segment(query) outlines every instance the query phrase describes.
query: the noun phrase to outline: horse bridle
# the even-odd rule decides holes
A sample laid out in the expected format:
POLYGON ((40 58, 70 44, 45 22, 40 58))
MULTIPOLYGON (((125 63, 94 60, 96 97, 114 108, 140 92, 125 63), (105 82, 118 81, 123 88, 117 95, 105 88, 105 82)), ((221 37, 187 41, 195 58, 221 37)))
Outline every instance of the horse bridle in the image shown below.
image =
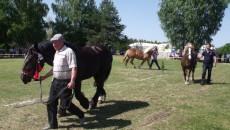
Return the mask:
MULTIPOLYGON (((36 71, 38 71, 38 66, 41 62, 43 59, 43 58, 42 54, 35 51, 32 52, 37 55, 37 60, 38 58, 36 65, 36 71)), ((21 70, 21 75, 28 76, 29 77, 33 77, 33 74, 30 72, 23 70, 21 70)))
MULTIPOLYGON (((43 103, 45 105, 51 104, 53 101, 60 97, 61 94, 67 89, 69 88, 67 87, 63 88, 57 95, 47 101, 43 101, 42 96, 42 83, 40 79, 33 79, 36 81, 40 81, 40 99, 41 103, 43 103)), ((38 67, 41 62, 43 59, 43 58, 42 54, 35 51, 32 52, 37 55, 36 71, 38 71, 39 73, 38 67)), ((33 74, 27 71, 23 70, 21 70, 21 75, 30 76, 28 77, 33 77, 33 74)), ((74 91, 71 96, 66 99, 63 103, 67 101, 69 99, 71 100, 69 104, 66 108, 62 106, 62 103, 61 106, 63 109, 68 109, 68 108, 70 105, 72 101, 73 95, 74 97, 74 91)))

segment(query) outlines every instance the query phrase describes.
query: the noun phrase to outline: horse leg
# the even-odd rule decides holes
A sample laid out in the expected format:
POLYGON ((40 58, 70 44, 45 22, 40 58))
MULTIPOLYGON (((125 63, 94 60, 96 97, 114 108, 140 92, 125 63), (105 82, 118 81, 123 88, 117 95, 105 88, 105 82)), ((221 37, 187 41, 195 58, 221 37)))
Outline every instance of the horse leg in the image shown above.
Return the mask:
POLYGON ((111 70, 111 66, 107 68, 103 68, 105 69, 99 71, 99 73, 94 76, 95 81, 95 85, 97 88, 96 92, 94 96, 90 102, 89 104, 89 108, 92 109, 96 107, 97 105, 97 103, 101 103, 105 102, 106 98, 106 93, 103 87, 104 87, 104 83, 106 79, 107 79, 109 75, 111 70))
POLYGON ((105 88, 102 88, 101 93, 100 95, 99 93, 98 103, 101 104, 105 102, 106 100, 106 93, 104 89, 105 88))
POLYGON ((183 69, 183 71, 184 81, 186 81, 186 76, 185 69, 183 69))
MULTIPOLYGON (((99 97, 100 96, 104 96, 105 98, 105 91, 103 89, 104 83, 103 83, 97 80, 99 79, 95 78, 95 84, 97 88, 96 92, 94 96, 91 100, 89 104, 89 109, 94 109, 97 105, 99 97)), ((101 99, 102 101, 102 97, 100 97, 100 101, 101 99)), ((103 101, 99 102, 101 103, 103 101)))
POLYGON ((127 65, 127 64, 130 59, 129 56, 126 60, 125 67, 128 68, 127 65))
POLYGON ((150 61, 148 59, 147 62, 149 67, 149 71, 151 69, 150 65, 150 61))
POLYGON ((133 62, 134 60, 134 58, 131 58, 130 63, 134 66, 132 67, 136 68, 133 62))
POLYGON ((193 68, 192 71, 192 81, 194 81, 194 76, 195 68, 193 68))
POLYGON ((188 78, 188 84, 189 82, 190 74, 192 70, 193 69, 189 69, 188 78))
POLYGON ((144 64, 145 60, 144 59, 138 67, 140 70, 140 67, 144 64))
POLYGON ((187 84, 187 70, 185 69, 183 69, 184 77, 185 84, 187 84))
POLYGON ((188 85, 189 83, 189 81, 191 70, 190 68, 188 71, 187 69, 187 75, 185 84, 188 85))
POLYGON ((79 81, 75 83, 75 87, 74 90, 75 94, 75 98, 79 101, 81 106, 85 109, 88 109, 89 107, 89 101, 84 95, 81 91, 81 81, 79 81))

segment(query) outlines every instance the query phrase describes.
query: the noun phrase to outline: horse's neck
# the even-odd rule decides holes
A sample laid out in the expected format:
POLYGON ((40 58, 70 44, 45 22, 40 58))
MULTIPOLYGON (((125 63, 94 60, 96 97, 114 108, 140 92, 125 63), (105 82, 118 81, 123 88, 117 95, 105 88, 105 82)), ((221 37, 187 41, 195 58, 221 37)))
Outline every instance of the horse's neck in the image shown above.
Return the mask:
POLYGON ((52 66, 53 64, 54 56, 56 51, 55 50, 52 45, 53 44, 49 44, 49 45, 46 46, 48 47, 41 47, 39 48, 43 57, 45 63, 46 63, 52 66))

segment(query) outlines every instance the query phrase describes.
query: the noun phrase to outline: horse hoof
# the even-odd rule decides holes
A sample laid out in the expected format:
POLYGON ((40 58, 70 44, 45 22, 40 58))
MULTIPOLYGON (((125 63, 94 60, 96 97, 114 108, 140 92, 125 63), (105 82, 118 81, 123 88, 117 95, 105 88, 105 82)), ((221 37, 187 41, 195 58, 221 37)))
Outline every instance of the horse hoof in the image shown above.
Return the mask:
POLYGON ((103 103, 102 100, 98 100, 98 104, 102 104, 103 103))
POLYGON ((91 102, 90 100, 89 107, 90 111, 91 110, 95 108, 96 106, 94 103, 93 99, 91 102))
POLYGON ((186 85, 190 84, 188 83, 190 82, 185 82, 186 85))
POLYGON ((106 98, 106 96, 102 95, 104 96, 99 96, 98 101, 99 104, 103 104, 105 102, 106 98))
POLYGON ((102 102, 104 103, 106 100, 106 96, 104 94, 102 97, 102 102))
POLYGON ((98 100, 98 104, 102 104, 103 103, 102 98, 102 96, 99 96, 98 100))

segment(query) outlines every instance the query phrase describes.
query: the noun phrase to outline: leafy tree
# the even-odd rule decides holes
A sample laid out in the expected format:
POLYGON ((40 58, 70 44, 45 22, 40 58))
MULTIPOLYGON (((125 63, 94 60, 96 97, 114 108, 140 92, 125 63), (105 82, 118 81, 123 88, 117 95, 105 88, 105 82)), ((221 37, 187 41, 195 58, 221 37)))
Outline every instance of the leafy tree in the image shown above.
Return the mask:
POLYGON ((111 1, 105 0, 101 3, 99 10, 96 6, 94 0, 56 0, 56 4, 52 4, 53 11, 56 13, 56 23, 53 23, 53 33, 62 33, 66 40, 73 42, 83 47, 86 44, 110 44, 120 42, 122 39, 122 35, 121 33, 125 27, 119 23, 121 21, 118 15, 118 12, 111 1))
POLYGON ((14 8, 13 10, 13 5, 12 1, 6 0, 1 0, 0 3, 0 8, 1 6, 0 11, 0 45, 2 49, 2 47, 7 49, 11 48, 10 47, 9 43, 11 42, 11 39, 7 34, 8 29, 10 29, 13 17, 13 15, 15 12, 14 8))
POLYGON ((227 44, 221 47, 216 49, 216 52, 224 54, 224 53, 229 54, 230 54, 230 43, 227 43, 227 44))
POLYGON ((7 36, 11 38, 11 41, 16 43, 17 45, 22 46, 26 46, 24 45, 28 42, 34 42, 43 40, 46 36, 46 31, 45 29, 47 26, 46 22, 42 19, 47 15, 49 9, 47 5, 47 4, 42 3, 42 0, 12 0, 14 14, 12 15, 10 28, 9 28, 7 32, 7 36))
POLYGON ((53 24, 54 28, 54 30, 53 28, 54 33, 62 33, 67 41, 69 41, 77 44, 81 46, 84 46, 87 40, 83 30, 83 24, 84 14, 83 14, 86 4, 87 0, 56 0, 56 4, 52 4, 53 11, 56 13, 56 23, 53 24))
POLYGON ((103 0, 101 4, 100 5, 99 9, 101 17, 100 18, 100 23, 101 23, 99 36, 98 36, 100 39, 100 44, 109 44, 111 45, 115 43, 120 41, 123 37, 122 32, 124 30, 125 26, 121 24, 120 25, 121 19, 119 17, 118 12, 116 8, 111 0, 103 0))
POLYGON ((84 10, 83 29, 84 33, 86 36, 87 41, 86 44, 95 44, 99 43, 99 39, 98 34, 100 31, 100 20, 97 19, 101 16, 100 15, 99 10, 98 10, 94 0, 88 0, 86 6, 84 10))
POLYGON ((224 12, 227 7, 228 1, 226 0, 171 0, 163 0, 160 4, 161 9, 158 13, 159 18, 160 18, 162 29, 165 31, 166 35, 170 40, 172 44, 173 45, 179 49, 183 48, 186 43, 190 42, 194 43, 195 46, 195 50, 198 51, 201 46, 207 42, 211 42, 212 38, 211 37, 215 35, 221 26, 221 22, 223 17, 224 17, 224 12))

